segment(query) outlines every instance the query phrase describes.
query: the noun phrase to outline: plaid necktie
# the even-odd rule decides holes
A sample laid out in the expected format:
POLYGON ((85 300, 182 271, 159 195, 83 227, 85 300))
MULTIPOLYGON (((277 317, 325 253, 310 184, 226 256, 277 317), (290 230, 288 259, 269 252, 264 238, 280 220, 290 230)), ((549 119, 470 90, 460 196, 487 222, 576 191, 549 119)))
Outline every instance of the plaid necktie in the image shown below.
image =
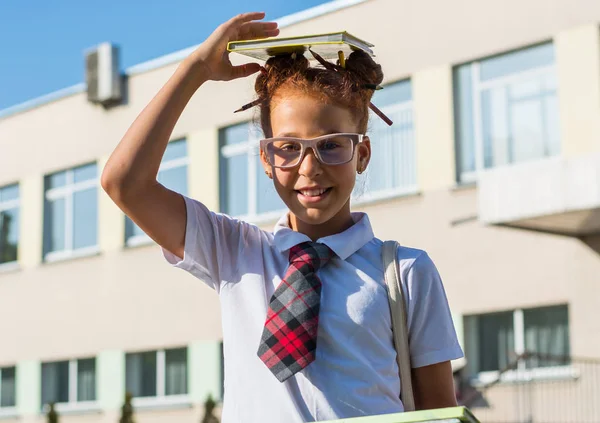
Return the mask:
POLYGON ((281 383, 310 364, 315 358, 321 289, 321 282, 316 274, 317 270, 328 262, 334 254, 326 245, 312 242, 304 242, 290 249, 290 265, 284 278, 271 297, 267 317, 258 351, 258 355, 281 383))

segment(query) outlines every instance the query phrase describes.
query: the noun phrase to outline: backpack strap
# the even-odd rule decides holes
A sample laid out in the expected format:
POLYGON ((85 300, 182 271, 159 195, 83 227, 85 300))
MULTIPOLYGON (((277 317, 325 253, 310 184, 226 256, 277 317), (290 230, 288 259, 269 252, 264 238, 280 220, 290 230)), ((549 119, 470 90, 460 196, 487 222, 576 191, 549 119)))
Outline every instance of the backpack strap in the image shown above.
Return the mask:
POLYGON ((385 241, 382 248, 382 256, 385 274, 385 279, 388 293, 392 324, 392 328, 401 384, 400 398, 404 406, 405 411, 414 411, 415 407, 412 383, 410 355, 408 336, 407 317, 406 305, 401 285, 401 276, 397 256, 397 252, 399 245, 396 241, 385 241))

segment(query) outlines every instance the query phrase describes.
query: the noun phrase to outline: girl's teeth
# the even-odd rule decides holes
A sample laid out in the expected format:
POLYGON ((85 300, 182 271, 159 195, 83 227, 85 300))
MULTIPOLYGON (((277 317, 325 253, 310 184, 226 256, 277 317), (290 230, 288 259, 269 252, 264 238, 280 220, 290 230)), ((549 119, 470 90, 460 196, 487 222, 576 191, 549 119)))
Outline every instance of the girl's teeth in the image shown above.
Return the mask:
POLYGON ((327 190, 323 189, 321 190, 305 190, 300 192, 305 196, 318 196, 322 194, 327 190))

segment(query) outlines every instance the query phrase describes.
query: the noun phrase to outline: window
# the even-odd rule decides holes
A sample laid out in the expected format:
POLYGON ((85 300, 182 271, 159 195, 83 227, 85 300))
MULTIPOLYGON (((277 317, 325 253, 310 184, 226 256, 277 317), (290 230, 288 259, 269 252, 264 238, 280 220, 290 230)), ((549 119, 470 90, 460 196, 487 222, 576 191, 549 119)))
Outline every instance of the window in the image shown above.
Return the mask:
POLYGON ((259 154, 259 140, 263 134, 247 122, 225 128, 220 131, 220 211, 233 216, 237 216, 252 220, 259 216, 271 212, 279 212, 287 208, 281 200, 274 188, 272 180, 265 175, 259 154))
POLYGON ((550 360, 546 360, 533 357, 527 361, 527 368, 544 367, 559 364, 568 364, 570 352, 568 316, 568 310, 566 306, 561 307, 548 307, 526 310, 523 311, 524 330, 524 339, 525 351, 531 351, 549 355, 556 358, 550 360))
MULTIPOLYGON (((173 141, 168 144, 159 169, 157 180, 167 188, 187 196, 188 194, 188 160, 187 144, 186 139, 173 141)), ((125 217, 126 221, 125 226, 125 234, 127 246, 133 246, 150 242, 150 238, 129 218, 125 217)))
POLYGON ((87 359, 42 363, 42 387, 41 396, 42 406, 52 403, 69 404, 96 401, 96 363, 95 358, 87 358, 87 359))
POLYGON ((557 155, 560 149, 557 83, 554 46, 549 43, 497 56, 456 67, 454 73, 455 122, 457 146, 457 177, 460 182, 473 182, 476 178, 476 172, 483 169, 557 155))
POLYGON ((523 363, 526 368, 534 368, 568 364, 570 351, 569 336, 568 309, 567 305, 553 306, 470 316, 466 316, 464 321, 466 358, 470 369, 470 373, 475 374, 483 372, 502 370, 515 362, 517 356, 525 352, 551 356, 552 360, 546 359, 532 358, 523 363))
POLYGON ((15 367, 6 367, 4 368, 0 368, 0 409, 3 408, 16 407, 16 371, 15 367))
POLYGON ((0 265, 17 261, 17 255, 19 232, 19 187, 16 183, 8 186, 0 187, 0 265))
POLYGON ((500 370, 505 368, 514 361, 515 358, 513 354, 515 350, 514 335, 513 312, 506 312, 467 317, 464 327, 475 332, 474 334, 468 333, 476 338, 476 345, 473 345, 472 350, 467 348, 469 354, 467 360, 472 360, 477 363, 477 372, 500 370))
POLYGON ((188 392, 187 369, 187 348, 172 349, 134 353, 130 353, 126 355, 126 391, 130 393, 135 397, 144 397, 161 398, 179 395, 186 395, 188 392))
POLYGON ((372 156, 364 178, 364 184, 361 184, 359 179, 355 193, 359 199, 366 200, 390 195, 411 193, 417 191, 416 170, 416 160, 413 118, 412 91, 410 79, 386 85, 382 91, 376 91, 373 97, 373 102, 394 122, 392 126, 389 126, 374 114, 371 114, 368 134, 371 140, 372 150, 372 156))
POLYGON ((89 254, 97 251, 98 212, 97 171, 97 165, 93 163, 52 174, 45 177, 44 235, 44 256, 47 261, 89 254))

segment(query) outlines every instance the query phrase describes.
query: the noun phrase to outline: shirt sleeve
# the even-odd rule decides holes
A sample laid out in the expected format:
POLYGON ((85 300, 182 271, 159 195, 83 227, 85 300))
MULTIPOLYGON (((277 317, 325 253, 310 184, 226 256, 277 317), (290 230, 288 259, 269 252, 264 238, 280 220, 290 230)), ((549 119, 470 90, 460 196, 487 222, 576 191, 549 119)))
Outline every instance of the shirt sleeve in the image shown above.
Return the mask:
POLYGON ((164 257, 170 264, 187 271, 214 289, 219 292, 222 280, 229 277, 238 268, 241 249, 251 247, 253 243, 260 235, 260 229, 255 226, 219 213, 212 212, 200 202, 184 196, 187 218, 185 237, 184 257, 180 258, 169 251, 162 249, 164 257))
POLYGON ((408 294, 408 326, 411 363, 412 367, 416 368, 452 360, 458 359, 464 356, 457 337, 447 298, 439 272, 427 253, 422 252, 414 260, 405 273, 405 281, 408 294))

